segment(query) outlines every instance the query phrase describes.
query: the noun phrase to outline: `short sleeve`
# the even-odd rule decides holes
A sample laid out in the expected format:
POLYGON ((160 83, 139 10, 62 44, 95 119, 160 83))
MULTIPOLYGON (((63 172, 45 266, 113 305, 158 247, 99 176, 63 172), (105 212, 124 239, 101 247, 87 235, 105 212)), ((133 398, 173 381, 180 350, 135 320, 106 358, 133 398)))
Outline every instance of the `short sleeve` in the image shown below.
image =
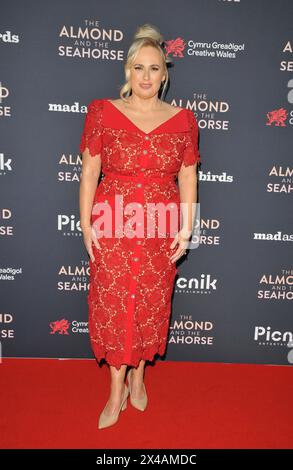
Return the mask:
POLYGON ((103 101, 100 99, 93 99, 87 107, 87 113, 85 117, 83 131, 81 136, 79 149, 82 154, 87 147, 92 158, 93 157, 101 153, 102 145, 102 121, 103 101))
POLYGON ((187 141, 186 140, 186 145, 183 152, 183 162, 185 167, 196 163, 200 163, 201 160, 198 145, 198 124, 193 112, 191 110, 187 110, 187 116, 189 124, 189 130, 186 137, 187 141))

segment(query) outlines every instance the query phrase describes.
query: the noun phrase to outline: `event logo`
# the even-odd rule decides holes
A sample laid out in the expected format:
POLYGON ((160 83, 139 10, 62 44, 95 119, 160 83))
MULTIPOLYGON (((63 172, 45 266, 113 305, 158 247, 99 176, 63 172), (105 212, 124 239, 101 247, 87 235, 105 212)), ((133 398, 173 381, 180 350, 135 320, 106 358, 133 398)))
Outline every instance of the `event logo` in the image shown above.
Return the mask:
POLYGON ((213 323, 209 321, 197 321, 193 319, 192 315, 185 315, 183 314, 178 317, 179 318, 174 320, 170 326, 170 334, 168 342, 169 344, 182 345, 182 344, 187 345, 213 345, 214 340, 214 336, 210 332, 214 327, 213 323))
POLYGON ((7 171, 12 171, 12 169, 11 164, 12 160, 11 158, 7 158, 5 161, 5 157, 3 153, 0 153, 0 175, 5 175, 7 171))
POLYGON ((272 241, 289 242, 293 241, 293 234, 281 233, 283 232, 279 231, 275 233, 259 233, 255 232, 253 235, 253 239, 255 240, 268 241, 272 241))
POLYGON ((13 321, 14 319, 12 314, 8 313, 0 313, 0 338, 5 340, 14 339, 15 337, 15 331, 10 325, 13 321))
MULTIPOLYGON (((4 87, 0 81, 0 102, 2 105, 3 99, 4 99, 8 97, 9 95, 9 91, 7 87, 6 89, 5 85, 4 87)), ((2 115, 1 113, 0 115, 2 115)))
POLYGON ((170 103, 173 104, 178 105, 190 110, 195 114, 199 129, 206 129, 216 131, 224 130, 225 131, 229 130, 230 119, 227 115, 230 109, 230 106, 228 102, 221 99, 210 97, 204 92, 193 92, 191 100, 187 100, 185 104, 181 98, 178 103, 174 100, 170 103))
POLYGON ((55 334, 57 331, 59 334, 63 334, 67 335, 69 334, 68 331, 69 325, 70 327, 68 320, 67 320, 63 318, 62 320, 58 320, 50 323, 50 327, 52 331, 51 330, 50 334, 55 334))
MULTIPOLYGON (((59 182, 80 182, 82 161, 80 154, 74 155, 70 154, 68 155, 62 154, 59 160, 58 164, 61 169, 58 173, 57 178, 59 182)), ((1 153, 0 155, 0 171, 1 169, 1 153)))
POLYGON ((270 125, 274 124, 276 126, 280 127, 284 127, 286 126, 285 121, 287 117, 288 113, 284 108, 278 108, 280 109, 276 109, 267 113, 268 122, 266 122, 266 125, 270 125))
POLYGON ((183 52, 186 44, 182 38, 176 38, 178 39, 165 41, 165 44, 166 56, 168 56, 172 54, 173 57, 184 57, 184 56, 183 52))
POLYGON ((82 232, 80 226, 80 222, 75 215, 58 214, 57 219, 57 229, 58 231, 62 231, 64 236, 82 236, 82 232))
POLYGON ((188 278, 181 276, 176 280, 175 288, 175 292, 182 293, 206 293, 204 294, 215 292, 217 289, 217 285, 218 279, 213 277, 209 274, 202 274, 198 277, 188 278))
MULTIPOLYGON (((280 66, 280 70, 283 71, 292 73, 292 60, 290 60, 291 58, 289 60, 285 60, 281 61, 280 66)), ((283 54, 292 54, 293 52, 293 46, 291 42, 292 41, 287 41, 287 42, 283 48, 282 51, 283 54)))
POLYGON ((5 99, 9 96, 9 89, 6 87, 0 82, 0 117, 4 116, 5 117, 11 117, 11 106, 3 106, 2 104, 5 99))
POLYGON ((257 298, 265 300, 293 300, 293 293, 292 289, 293 283, 293 270, 289 269, 287 270, 283 269, 280 274, 263 274, 259 282, 262 288, 257 292, 257 298))
POLYGON ((1 222, 0 229, 0 237, 2 234, 2 236, 6 235, 11 236, 13 235, 13 232, 14 226, 10 224, 11 225, 4 225, 3 223, 7 221, 12 218, 12 213, 10 209, 6 208, 0 208, 0 224, 1 222))
POLYGON ((80 103, 76 101, 74 104, 70 104, 52 103, 48 103, 48 111, 53 112, 57 112, 76 113, 81 113, 79 112, 86 113, 87 111, 87 106, 85 105, 80 105, 80 103))
POLYGON ((290 331, 286 331, 282 332, 278 330, 272 330, 271 326, 256 326, 254 332, 254 340, 261 346, 288 346, 288 342, 291 344, 293 341, 293 333, 290 331))
POLYGON ((292 331, 284 331, 284 332, 277 330, 272 330, 271 326, 263 327, 265 326, 256 326, 254 333, 254 341, 256 341, 259 346, 282 347, 286 347, 290 349, 287 353, 287 357, 288 363, 293 364, 293 335, 292 331))
POLYGON ((22 268, 2 267, 0 267, 0 281, 12 281, 16 280, 16 275, 20 274, 21 276, 23 273, 22 268))
POLYGON ((198 177, 199 181, 209 182, 214 183, 231 183, 235 180, 234 179, 233 175, 230 175, 225 172, 227 171, 224 171, 220 174, 213 173, 209 171, 205 173, 201 170, 199 170, 198 173, 198 177))
POLYGON ((90 273, 89 261, 81 261, 81 266, 61 266, 58 273, 59 279, 61 276, 62 280, 58 281, 58 290, 65 292, 87 292, 89 287, 88 282, 88 277, 90 273))
POLYGON ((196 219, 198 238, 196 238, 196 234, 192 237, 192 241, 199 243, 202 245, 206 245, 219 246, 221 241, 220 220, 216 219, 207 219, 203 220, 203 219, 200 220, 196 219))
POLYGON ((112 61, 115 60, 124 61, 124 50, 119 48, 124 36, 123 32, 120 30, 111 28, 107 29, 101 27, 100 21, 95 19, 86 19, 82 26, 64 25, 60 26, 59 38, 62 40, 63 44, 58 46, 58 56, 83 59, 99 59, 112 61))
POLYGON ((192 56, 199 58, 206 57, 210 59, 219 59, 232 60, 237 58, 237 53, 245 51, 245 43, 239 44, 231 42, 229 43, 220 43, 216 41, 210 42, 203 42, 192 40, 188 41, 187 55, 192 56))
POLYGON ((183 59, 185 48, 188 56, 230 59, 235 59, 237 52, 245 50, 245 44, 228 43, 220 43, 216 41, 210 42, 202 42, 191 39, 186 42, 180 36, 177 39, 165 41, 166 57, 170 56, 183 59))
POLYGON ((292 179, 293 173, 293 169, 288 167, 284 168, 280 166, 273 166, 270 170, 268 176, 272 178, 274 182, 267 184, 267 192, 272 193, 292 194, 293 189, 293 183, 292 179), (274 180, 277 179, 277 182, 274 180))
POLYGON ((15 34, 12 34, 11 31, 5 31, 5 33, 1 33, 0 31, 0 41, 4 43, 19 43, 19 36, 15 34))
MULTIPOLYGON (((69 335, 69 332, 70 322, 64 318, 63 319, 52 322, 49 324, 51 329, 50 334, 54 334, 57 333, 61 335, 69 335)), ((84 321, 79 321, 75 320, 71 322, 71 330, 70 330, 72 333, 87 334, 89 333, 88 324, 88 322, 84 321)))

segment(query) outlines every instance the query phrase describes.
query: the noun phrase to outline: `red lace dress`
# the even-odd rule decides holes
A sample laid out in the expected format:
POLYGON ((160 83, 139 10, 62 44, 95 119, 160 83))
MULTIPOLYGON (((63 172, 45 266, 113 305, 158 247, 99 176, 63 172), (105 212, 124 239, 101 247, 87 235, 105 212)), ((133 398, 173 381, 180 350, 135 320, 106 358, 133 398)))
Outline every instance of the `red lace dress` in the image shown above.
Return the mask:
MULTIPOLYGON (((118 370, 123 363, 137 367, 141 359, 152 361, 156 354, 163 355, 166 348, 171 310, 171 298, 174 286, 174 279, 177 272, 176 263, 171 263, 170 256, 177 250, 169 248, 175 235, 168 231, 170 219, 167 212, 167 226, 163 237, 159 237, 158 216, 153 216, 156 234, 150 231, 147 221, 147 203, 167 203, 178 208, 180 202, 179 191, 175 178, 182 164, 188 166, 200 161, 200 155, 198 149, 198 125, 193 112, 184 108, 149 133, 143 132, 111 102, 107 99, 94 99, 88 106, 80 143, 80 153, 87 148, 93 158, 100 154, 103 177, 95 193, 91 218, 91 223, 95 224, 102 213, 99 208, 99 203, 109 204, 112 211, 113 234, 98 238, 101 250, 93 246, 95 261, 90 261, 90 281, 87 299, 89 310, 89 330, 91 345, 95 356, 98 361, 103 359, 118 370), (133 238, 126 236, 120 226, 114 226, 116 212, 115 199, 118 195, 123 198, 123 207, 134 202, 143 210, 144 223, 139 222, 134 226, 141 225, 140 230, 133 238)), ((126 227, 132 216, 127 213, 122 216, 122 228, 126 227)))

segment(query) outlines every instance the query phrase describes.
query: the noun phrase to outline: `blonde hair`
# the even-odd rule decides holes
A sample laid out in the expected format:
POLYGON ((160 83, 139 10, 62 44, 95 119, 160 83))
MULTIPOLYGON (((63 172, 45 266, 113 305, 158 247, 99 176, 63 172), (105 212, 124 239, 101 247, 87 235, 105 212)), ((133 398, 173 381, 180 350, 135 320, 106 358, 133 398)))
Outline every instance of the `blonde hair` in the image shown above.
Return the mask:
POLYGON ((124 66, 125 78, 125 82, 120 88, 119 94, 121 99, 127 103, 126 97, 130 95, 131 88, 130 81, 130 70, 131 66, 137 55, 142 47, 147 46, 151 46, 156 48, 160 53, 162 58, 165 76, 164 84, 160 94, 160 99, 163 99, 168 84, 169 76, 167 64, 171 62, 169 58, 165 56, 165 52, 163 46, 164 41, 162 36, 158 28, 153 25, 147 23, 138 27, 134 35, 133 41, 128 51, 127 58, 126 62, 124 66))

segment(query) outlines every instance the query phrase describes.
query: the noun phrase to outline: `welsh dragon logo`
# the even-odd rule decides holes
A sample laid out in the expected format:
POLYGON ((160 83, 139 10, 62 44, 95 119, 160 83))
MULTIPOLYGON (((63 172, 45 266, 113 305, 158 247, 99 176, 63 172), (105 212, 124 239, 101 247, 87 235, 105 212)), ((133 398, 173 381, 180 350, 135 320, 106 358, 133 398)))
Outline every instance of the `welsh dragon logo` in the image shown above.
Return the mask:
POLYGON ((285 121, 287 117, 288 113, 284 108, 280 108, 267 113, 268 123, 267 121, 266 125, 272 125, 274 122, 275 126, 278 126, 284 127, 286 126, 285 121))
POLYGON ((167 55, 171 54, 175 57, 184 57, 183 52, 186 44, 182 38, 178 38, 174 40, 165 41, 166 56, 169 56, 167 55))
POLYGON ((58 320, 50 323, 50 328, 53 330, 49 333, 51 334, 55 334, 57 332, 60 334, 64 334, 68 335, 69 334, 68 332, 69 324, 68 320, 62 319, 63 320, 58 320))

